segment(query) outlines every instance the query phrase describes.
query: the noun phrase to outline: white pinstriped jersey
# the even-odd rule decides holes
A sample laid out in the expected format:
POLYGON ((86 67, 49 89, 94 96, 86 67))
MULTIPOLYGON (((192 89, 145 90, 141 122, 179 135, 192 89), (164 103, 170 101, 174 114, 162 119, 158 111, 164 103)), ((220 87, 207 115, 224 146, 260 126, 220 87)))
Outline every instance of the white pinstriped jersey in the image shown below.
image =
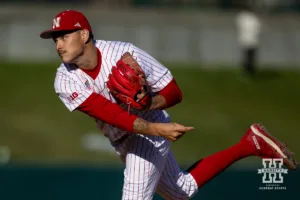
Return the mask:
MULTIPOLYGON (((109 92, 106 83, 108 80, 108 76, 112 68, 125 52, 130 52, 140 65, 145 73, 149 85, 151 86, 152 92, 157 92, 163 89, 173 78, 170 71, 146 52, 129 43, 117 41, 110 41, 96 40, 95 45, 101 52, 102 59, 100 71, 95 80, 92 78, 79 68, 72 64, 61 64, 57 71, 54 85, 55 91, 64 104, 70 111, 74 110, 88 98, 93 92, 101 95, 110 101, 115 102, 115 100, 109 92)), ((101 121, 97 119, 97 127, 113 142, 121 138, 125 134, 130 134, 126 132, 101 121)), ((168 114, 164 111, 156 110, 152 111, 134 112, 132 109, 131 112, 146 120, 154 122, 164 122, 169 121, 168 114)))

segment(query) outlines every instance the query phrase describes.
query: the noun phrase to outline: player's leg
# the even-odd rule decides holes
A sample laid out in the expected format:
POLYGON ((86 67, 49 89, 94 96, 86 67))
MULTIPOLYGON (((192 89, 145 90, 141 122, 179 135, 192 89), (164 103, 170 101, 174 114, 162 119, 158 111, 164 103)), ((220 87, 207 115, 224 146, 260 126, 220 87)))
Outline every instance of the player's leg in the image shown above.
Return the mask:
POLYGON ((248 70, 250 75, 254 76, 255 74, 255 57, 256 49, 254 48, 250 48, 248 51, 248 70))
POLYGON ((221 172, 234 162, 240 159, 248 156, 253 155, 253 148, 250 147, 243 142, 234 145, 234 146, 225 150, 212 155, 205 158, 193 165, 190 169, 185 172, 181 171, 180 170, 170 150, 169 157, 165 165, 165 168, 163 172, 157 189, 157 193, 161 195, 164 199, 171 200, 181 200, 190 199, 198 190, 202 186, 221 172))
POLYGON ((148 200, 152 199, 165 164, 169 150, 170 142, 160 137, 149 137, 137 135, 133 135, 122 144, 117 150, 127 157, 125 157, 126 167, 124 171, 124 180, 123 193, 122 200, 148 200))
POLYGON ((158 185, 156 192, 162 197, 167 200, 182 200, 189 199, 194 196, 197 192, 198 190, 198 186, 195 180, 191 174, 190 173, 181 171, 171 150, 170 150, 167 161, 166 161, 164 170, 163 171, 160 179, 158 185))
POLYGON ((291 153, 284 144, 272 136, 259 124, 253 124, 247 131, 243 138, 235 145, 229 148, 214 154, 203 159, 194 164, 188 171, 193 176, 197 183, 199 188, 200 187, 216 176, 225 169, 232 164, 237 161, 243 158, 250 156, 259 156, 265 158, 279 158, 283 159, 285 165, 290 169, 296 169, 297 165, 296 161, 293 158, 291 153))
POLYGON ((242 58, 241 63, 242 61, 241 66, 242 64, 242 70, 243 74, 248 75, 249 75, 248 72, 248 48, 245 47, 241 49, 242 58))
POLYGON ((199 188, 219 174, 236 161, 249 156, 258 156, 266 158, 282 158, 286 166, 290 169, 295 169, 297 165, 290 152, 285 146, 285 145, 268 133, 265 128, 258 124, 253 124, 247 131, 246 133, 239 143, 229 148, 202 159, 191 167, 185 173, 180 171, 171 151, 169 152, 169 156, 167 161, 158 186, 157 191, 160 195, 166 199, 188 199, 194 195, 197 191, 197 188, 199 188))

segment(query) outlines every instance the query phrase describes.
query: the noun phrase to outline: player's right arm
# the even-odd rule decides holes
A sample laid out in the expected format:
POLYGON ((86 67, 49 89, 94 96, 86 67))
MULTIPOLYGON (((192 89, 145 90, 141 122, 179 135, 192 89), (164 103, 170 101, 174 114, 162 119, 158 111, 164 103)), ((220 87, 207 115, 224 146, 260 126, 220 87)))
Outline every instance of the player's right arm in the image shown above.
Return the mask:
POLYGON ((186 127, 180 124, 174 123, 151 123, 144 120, 140 118, 138 118, 134 121, 133 128, 135 132, 145 134, 157 136, 161 136, 171 141, 175 141, 185 134, 187 132, 194 130, 194 128, 192 127, 186 127))
POLYGON ((193 127, 187 127, 174 123, 151 123, 143 119, 139 118, 135 115, 130 114, 118 105, 108 100, 99 94, 93 93, 78 107, 77 111, 78 110, 90 116, 103 121, 114 126, 129 132, 157 136, 161 136, 171 141, 175 141, 179 138, 186 132, 193 130, 193 127))
POLYGON ((55 82, 55 90, 59 97, 70 111, 78 110, 96 119, 98 119, 118 128, 129 132, 134 133, 149 135, 160 136, 164 137, 169 140, 174 141, 180 137, 186 132, 193 130, 193 127, 185 127, 181 125, 174 123, 151 123, 140 118, 135 115, 130 114, 118 105, 110 101, 101 95, 94 93, 91 89, 87 88, 85 84, 79 79, 73 80, 78 77, 74 77, 72 78, 63 74, 58 73, 55 82))

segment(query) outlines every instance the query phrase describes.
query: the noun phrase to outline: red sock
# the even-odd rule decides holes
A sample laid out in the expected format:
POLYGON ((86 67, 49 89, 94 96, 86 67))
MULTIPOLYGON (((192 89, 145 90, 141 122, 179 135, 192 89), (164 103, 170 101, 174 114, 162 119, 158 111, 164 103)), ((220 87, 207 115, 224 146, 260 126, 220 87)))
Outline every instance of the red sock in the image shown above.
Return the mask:
POLYGON ((196 163, 188 170, 187 171, 193 176, 197 183, 199 188, 216 176, 236 161, 249 156, 253 155, 255 150, 252 149, 254 148, 247 143, 243 142, 239 142, 239 143, 229 148, 214 154, 203 159, 196 163))

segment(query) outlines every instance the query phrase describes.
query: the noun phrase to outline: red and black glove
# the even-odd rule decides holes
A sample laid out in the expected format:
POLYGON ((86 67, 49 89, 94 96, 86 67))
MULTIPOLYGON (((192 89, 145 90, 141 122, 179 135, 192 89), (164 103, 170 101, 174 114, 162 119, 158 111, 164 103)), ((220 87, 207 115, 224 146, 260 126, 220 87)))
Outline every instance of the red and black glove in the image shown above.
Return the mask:
POLYGON ((129 52, 126 52, 117 63, 116 66, 112 67, 112 71, 109 76, 107 84, 108 88, 118 103, 122 103, 122 102, 127 104, 131 107, 135 108, 139 110, 143 110, 149 107, 151 103, 151 98, 148 85, 145 79, 145 75, 143 71, 137 62, 132 56, 129 52))

